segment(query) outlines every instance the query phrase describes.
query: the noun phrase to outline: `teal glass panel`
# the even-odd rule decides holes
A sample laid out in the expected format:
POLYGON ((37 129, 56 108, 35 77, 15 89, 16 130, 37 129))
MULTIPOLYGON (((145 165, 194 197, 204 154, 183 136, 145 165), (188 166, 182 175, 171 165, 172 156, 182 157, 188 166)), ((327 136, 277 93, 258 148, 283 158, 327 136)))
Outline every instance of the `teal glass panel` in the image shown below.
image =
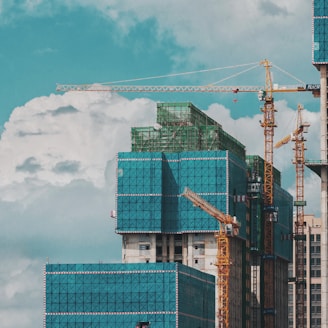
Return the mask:
POLYGON ((208 327, 215 327, 210 324, 214 320, 215 312, 211 305, 205 308, 204 304, 214 303, 215 283, 214 277, 177 263, 138 263, 134 264, 82 264, 70 265, 69 272, 67 265, 46 265, 46 305, 45 322, 47 328, 86 327, 105 327, 112 326, 133 327, 137 321, 150 321, 155 327, 173 327, 179 320, 180 313, 176 311, 180 306, 184 312, 183 316, 190 317, 197 313, 201 322, 209 322, 208 327), (177 290, 181 290, 181 297, 189 295, 191 291, 187 290, 192 285, 192 292, 197 301, 186 304, 183 298, 177 298, 177 290), (52 293, 54 284, 59 285, 59 293, 52 293), (199 304, 203 304, 201 309, 193 309, 199 304), (61 289, 62 285, 66 285, 64 293, 61 289))

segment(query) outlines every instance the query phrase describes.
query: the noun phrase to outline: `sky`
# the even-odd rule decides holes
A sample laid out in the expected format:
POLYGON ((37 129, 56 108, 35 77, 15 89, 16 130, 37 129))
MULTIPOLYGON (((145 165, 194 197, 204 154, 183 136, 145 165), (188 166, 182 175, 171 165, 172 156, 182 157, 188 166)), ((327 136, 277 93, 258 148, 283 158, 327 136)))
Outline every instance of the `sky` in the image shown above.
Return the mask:
MULTIPOLYGON (((220 123, 225 130, 245 145, 248 154, 263 155, 263 131, 260 125, 262 115, 256 94, 195 94, 159 93, 119 94, 104 92, 56 92, 57 83, 67 84, 99 83, 142 79, 132 83, 152 85, 204 85, 221 81, 221 85, 265 85, 265 72, 259 61, 267 58, 272 64, 272 77, 274 82, 283 85, 300 83, 319 83, 319 74, 312 64, 312 21, 311 0, 246 0, 224 1, 167 0, 163 1, 139 0, 0 0, 0 224, 0 320, 2 328, 34 328, 43 325, 43 268, 45 263, 89 263, 121 261, 121 238, 115 234, 115 222, 110 217, 110 211, 115 208, 115 173, 117 152, 130 150, 130 126, 149 126, 155 122, 156 103, 162 101, 190 101, 220 123), (254 66, 254 70, 239 74, 254 66), (142 78, 165 76, 152 79, 142 78)), ((276 142, 296 128, 297 104, 304 105, 303 118, 311 124, 307 138, 306 159, 320 159, 320 143, 319 100, 306 93, 275 94, 277 126, 275 136, 276 142)), ((274 164, 282 173, 282 184, 293 196, 295 192, 292 143, 275 151, 274 164)), ((306 213, 320 215, 320 182, 318 176, 305 169, 305 185, 306 213)))

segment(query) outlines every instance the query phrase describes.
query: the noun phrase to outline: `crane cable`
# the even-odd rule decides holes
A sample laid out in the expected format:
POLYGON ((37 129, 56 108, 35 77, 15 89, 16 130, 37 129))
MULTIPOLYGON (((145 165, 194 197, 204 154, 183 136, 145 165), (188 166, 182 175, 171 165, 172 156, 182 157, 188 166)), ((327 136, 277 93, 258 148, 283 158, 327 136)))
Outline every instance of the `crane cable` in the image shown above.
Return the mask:
POLYGON ((255 68, 259 66, 257 65, 255 66, 254 66, 245 70, 234 74, 230 76, 224 78, 218 81, 214 82, 210 84, 207 85, 215 85, 220 83, 231 78, 238 76, 255 68))
POLYGON ((164 75, 155 76, 138 78, 114 81, 110 82, 96 83, 95 84, 107 85, 119 83, 132 82, 147 80, 153 79, 157 79, 169 77, 173 77, 193 74, 200 73, 215 71, 227 69, 242 67, 257 64, 257 65, 259 64, 254 62, 252 63, 235 65, 231 66, 221 67, 192 71, 177 73, 175 73, 164 75))
POLYGON ((300 83, 304 85, 306 84, 305 82, 297 78, 291 74, 281 68, 276 65, 271 64, 273 65, 272 66, 276 68, 282 72, 283 73, 290 77, 291 77, 300 83))

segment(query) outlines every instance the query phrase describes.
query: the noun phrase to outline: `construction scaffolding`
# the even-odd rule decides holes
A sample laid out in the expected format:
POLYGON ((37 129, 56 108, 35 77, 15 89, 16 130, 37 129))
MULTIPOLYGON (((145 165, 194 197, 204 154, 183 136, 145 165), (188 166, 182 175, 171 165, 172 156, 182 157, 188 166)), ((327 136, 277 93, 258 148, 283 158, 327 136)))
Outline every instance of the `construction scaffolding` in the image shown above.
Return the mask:
POLYGON ((177 233, 195 231, 220 231, 218 223, 205 213, 199 213, 198 209, 189 206, 188 201, 180 196, 186 186, 190 187, 215 206, 232 215, 236 215, 242 219, 241 237, 245 238, 246 225, 244 221, 247 209, 245 202, 235 202, 236 195, 246 195, 246 185, 247 173, 246 164, 228 151, 192 151, 177 153, 142 153, 134 152, 118 154, 117 201, 117 232, 121 233, 128 232, 166 232, 177 233))
POLYGON ((136 323, 141 322, 149 323, 153 326, 161 328, 176 327, 189 327, 193 328, 202 327, 214 328, 215 316, 215 277, 178 263, 100 264, 47 264, 45 268, 45 305, 44 328, 96 327, 100 328, 115 327, 135 327, 136 323))
MULTIPOLYGON (((251 310, 252 328, 261 327, 261 313, 263 310, 261 303, 263 299, 263 290, 261 287, 261 278, 260 269, 263 262, 264 242, 263 238, 264 220, 263 210, 264 204, 263 190, 264 170, 264 160, 259 156, 247 155, 246 160, 248 167, 248 192, 250 215, 250 241, 252 286, 251 310)), ((281 177, 280 173, 277 169, 273 168, 273 189, 275 197, 274 206, 279 214, 276 218, 273 234, 275 265, 275 290, 276 298, 275 302, 276 314, 276 322, 283 324, 287 314, 287 306, 288 292, 285 284, 288 279, 288 264, 292 259, 292 245, 290 236, 292 231, 293 197, 281 187, 281 177)))
POLYGON ((131 128, 132 152, 177 152, 193 150, 228 150, 236 155, 241 159, 245 159, 245 146, 223 130, 221 125, 209 117, 203 112, 190 103, 157 103, 157 121, 152 127, 135 127, 131 128))

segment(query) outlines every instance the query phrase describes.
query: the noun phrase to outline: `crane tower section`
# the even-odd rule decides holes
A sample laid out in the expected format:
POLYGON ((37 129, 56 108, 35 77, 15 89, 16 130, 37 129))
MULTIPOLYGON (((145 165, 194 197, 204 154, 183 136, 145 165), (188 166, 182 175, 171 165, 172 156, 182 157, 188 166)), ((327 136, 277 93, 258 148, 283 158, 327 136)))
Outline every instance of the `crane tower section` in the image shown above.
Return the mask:
POLYGON ((304 197, 304 173, 305 161, 304 154, 306 149, 305 146, 305 142, 304 133, 308 132, 309 123, 303 122, 302 115, 303 106, 299 105, 298 108, 297 124, 296 128, 293 132, 282 139, 274 147, 278 148, 290 141, 295 142, 293 164, 295 165, 296 175, 296 199, 294 203, 295 207, 295 222, 294 229, 295 251, 295 278, 292 280, 295 281, 295 302, 296 306, 295 317, 296 327, 301 328, 306 327, 305 302, 306 281, 304 273, 306 268, 305 265, 305 256, 304 249, 306 245, 305 239, 304 207, 306 204, 304 197))
POLYGON ((218 269, 218 278, 217 282, 218 298, 218 318, 219 328, 229 328, 229 292, 230 270, 231 261, 230 258, 230 251, 229 238, 239 234, 240 223, 234 218, 227 214, 225 214, 213 206, 197 194, 192 191, 186 187, 182 195, 191 201, 195 207, 197 206, 217 220, 220 224, 220 229, 215 235, 217 242, 217 261, 216 265, 218 269))

